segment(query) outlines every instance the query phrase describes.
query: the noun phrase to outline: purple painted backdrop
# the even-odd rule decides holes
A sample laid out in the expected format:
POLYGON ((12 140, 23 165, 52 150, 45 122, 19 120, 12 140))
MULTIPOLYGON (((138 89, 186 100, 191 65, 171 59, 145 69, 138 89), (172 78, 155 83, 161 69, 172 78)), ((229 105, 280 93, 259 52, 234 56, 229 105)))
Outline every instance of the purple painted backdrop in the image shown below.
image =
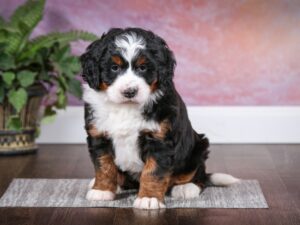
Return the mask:
MULTIPOLYGON (((185 0, 175 1, 165 1, 147 0, 141 1, 129 0, 125 1, 119 0, 102 1, 98 0, 47 0, 45 17, 35 31, 34 35, 57 30, 81 29, 93 32, 99 35, 113 27, 121 27, 136 26, 153 30, 165 39, 173 50, 178 62, 175 81, 178 90, 188 104, 193 105, 300 105, 300 1, 294 0, 233 0, 215 1, 209 0, 189 1, 185 0)), ((10 15, 13 9, 24 0, 0 0, 0 13, 6 17, 10 15)), ((87 43, 76 43, 73 50, 77 54, 82 54, 87 43)), ((72 104, 79 103, 72 100, 72 104)))

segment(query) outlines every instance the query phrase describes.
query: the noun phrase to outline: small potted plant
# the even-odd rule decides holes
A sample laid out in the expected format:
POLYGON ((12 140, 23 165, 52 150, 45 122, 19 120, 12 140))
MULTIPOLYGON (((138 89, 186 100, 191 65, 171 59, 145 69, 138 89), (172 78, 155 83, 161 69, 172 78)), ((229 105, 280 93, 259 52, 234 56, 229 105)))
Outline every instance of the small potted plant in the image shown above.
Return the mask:
POLYGON ((78 40, 93 41, 97 39, 96 35, 82 31, 56 32, 30 39, 31 33, 37 25, 42 19, 45 2, 44 0, 29 0, 17 8, 8 21, 6 21, 0 16, 0 128, 0 154, 12 154, 30 152, 36 151, 37 147, 35 143, 35 139, 39 132, 39 122, 41 118, 45 121, 52 120, 58 109, 64 109, 68 103, 67 92, 79 98, 81 95, 81 88, 80 81, 75 78, 80 69, 79 58, 71 54, 70 49, 70 42, 78 40))

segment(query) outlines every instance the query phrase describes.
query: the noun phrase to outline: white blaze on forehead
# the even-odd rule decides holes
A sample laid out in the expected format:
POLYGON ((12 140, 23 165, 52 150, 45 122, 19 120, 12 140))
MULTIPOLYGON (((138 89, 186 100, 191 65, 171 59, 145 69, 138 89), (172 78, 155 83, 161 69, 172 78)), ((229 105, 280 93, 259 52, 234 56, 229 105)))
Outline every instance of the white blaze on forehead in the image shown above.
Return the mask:
POLYGON ((137 53, 139 49, 144 49, 145 47, 145 41, 143 37, 139 36, 135 33, 134 32, 130 32, 130 33, 120 35, 116 37, 115 42, 116 46, 121 49, 121 53, 128 62, 130 62, 134 57, 137 53))

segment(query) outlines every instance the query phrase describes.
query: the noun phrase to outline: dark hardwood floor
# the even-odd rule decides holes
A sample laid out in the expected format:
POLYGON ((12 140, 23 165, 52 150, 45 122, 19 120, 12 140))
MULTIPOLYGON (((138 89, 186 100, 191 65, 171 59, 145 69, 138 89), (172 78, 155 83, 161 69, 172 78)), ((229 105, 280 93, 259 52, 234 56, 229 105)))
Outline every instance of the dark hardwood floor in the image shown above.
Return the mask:
MULTIPOLYGON (((210 157, 207 163, 209 172, 226 172, 244 179, 257 179, 260 183, 270 208, 266 209, 169 209, 162 211, 150 211, 127 209, 93 208, 0 208, 0 225, 16 224, 20 225, 24 224, 28 225, 33 224, 42 225, 47 224, 60 225, 58 224, 87 225, 92 224, 131 225, 169 224, 173 225, 182 224, 190 225, 199 224, 213 224, 232 225, 236 224, 273 225, 279 224, 286 225, 300 225, 300 145, 212 145, 210 157)), ((93 174, 93 169, 89 159, 88 153, 85 145, 41 145, 38 153, 34 155, 7 157, 0 157, 0 196, 3 194, 13 178, 91 178, 93 174)))

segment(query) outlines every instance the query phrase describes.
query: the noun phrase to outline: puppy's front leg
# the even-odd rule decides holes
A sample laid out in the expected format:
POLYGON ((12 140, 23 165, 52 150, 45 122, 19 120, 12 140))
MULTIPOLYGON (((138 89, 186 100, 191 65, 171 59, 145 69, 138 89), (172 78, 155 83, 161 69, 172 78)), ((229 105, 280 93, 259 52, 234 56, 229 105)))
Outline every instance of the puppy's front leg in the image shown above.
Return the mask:
POLYGON ((114 163, 113 158, 110 154, 107 154, 103 155, 98 158, 99 162, 99 166, 96 170, 95 178, 95 182, 91 190, 90 189, 85 197, 89 200, 112 200, 115 198, 115 194, 117 189, 117 172, 118 174, 117 168, 114 163))
POLYGON ((146 209, 154 209, 165 208, 164 201, 164 197, 168 187, 170 180, 170 176, 168 173, 160 174, 158 172, 158 166, 157 162, 154 157, 149 156, 147 159, 140 178, 140 186, 138 196, 133 205, 135 208, 146 209))

